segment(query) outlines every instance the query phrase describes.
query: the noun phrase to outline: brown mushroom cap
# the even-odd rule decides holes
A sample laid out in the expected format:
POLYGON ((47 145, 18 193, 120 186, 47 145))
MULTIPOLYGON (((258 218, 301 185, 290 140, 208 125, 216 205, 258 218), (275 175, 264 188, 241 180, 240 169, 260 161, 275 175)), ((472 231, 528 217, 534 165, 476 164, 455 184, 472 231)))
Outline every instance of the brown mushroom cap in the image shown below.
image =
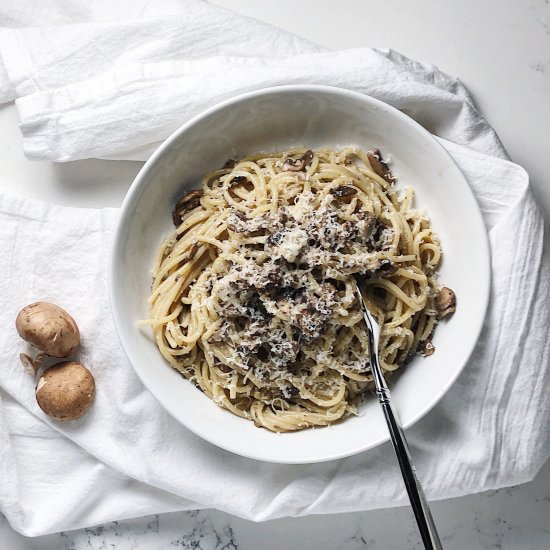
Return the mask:
POLYGON ((75 420, 81 417, 88 409, 94 400, 95 392, 95 384, 93 376, 82 364, 72 361, 65 361, 48 368, 39 379, 36 389, 36 398, 39 406, 46 414, 58 420, 65 421, 75 420))
POLYGON ((296 172, 303 171, 310 165, 313 159, 314 155, 313 150, 308 150, 298 159, 294 159, 288 158, 284 160, 283 166, 283 170, 286 171, 296 172))
POLYGON ((78 326, 72 317, 64 310, 54 304, 43 302, 35 302, 22 309, 16 318, 16 327, 20 336, 39 350, 53 357, 67 357, 76 351, 80 343, 80 336, 78 326))
POLYGON ((344 185, 339 185, 329 191, 332 195, 339 198, 342 197, 348 197, 357 194, 358 189, 352 186, 344 185))
POLYGON ((379 150, 375 149, 367 152, 367 157, 369 161, 374 172, 381 177, 387 182, 391 184, 394 183, 395 179, 390 170, 387 164, 383 159, 379 150))

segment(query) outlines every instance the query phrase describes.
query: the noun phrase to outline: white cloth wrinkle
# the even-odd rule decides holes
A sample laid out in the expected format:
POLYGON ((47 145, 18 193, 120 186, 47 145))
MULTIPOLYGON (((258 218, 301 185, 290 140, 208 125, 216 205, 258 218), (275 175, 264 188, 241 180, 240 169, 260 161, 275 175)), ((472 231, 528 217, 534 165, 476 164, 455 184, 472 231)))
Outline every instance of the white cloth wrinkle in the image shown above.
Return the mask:
MULTIPOLYGON (((490 239, 493 277, 490 306, 479 342, 465 370, 434 410, 407 432, 417 465, 429 498, 442 499, 510 485, 532 479, 549 454, 550 407, 545 393, 550 381, 548 339, 550 292, 548 262, 542 258, 542 218, 529 190, 527 173, 509 160, 496 135, 478 111, 461 82, 430 65, 412 61, 394 51, 365 48, 332 52, 275 28, 196 0, 124 3, 125 12, 105 2, 102 9, 64 0, 48 20, 61 26, 0 29, 0 101, 17 100, 26 155, 34 159, 69 160, 92 157, 145 159, 178 125, 208 106, 246 90, 289 83, 334 84, 372 95, 403 110, 434 133, 465 174, 481 208, 490 239), (115 21, 84 22, 103 13, 115 21)), ((38 299, 56 302, 74 315, 82 331, 81 360, 93 370, 97 385, 96 403, 85 417, 68 425, 48 419, 37 406, 30 377, 17 360, 24 346, 11 324, 0 335, 0 344, 5 362, 0 372, 0 510, 18 532, 32 536, 148 514, 197 508, 215 508, 256 521, 286 516, 356 511, 407 504, 405 490, 389 443, 359 455, 331 463, 295 466, 261 463, 230 454, 199 439, 173 420, 143 387, 128 362, 115 335, 107 294, 108 253, 119 211, 67 208, 0 193, 0 253, 6 272, 0 283, 0 301, 6 319, 14 319, 22 306, 38 299)), ((15 27, 19 16, 28 25, 30 16, 14 10, 8 26, 15 27)))
POLYGON ((35 27, 20 29, 3 29, 0 33, 0 51, 12 85, 16 88, 18 96, 25 96, 37 91, 60 88, 74 82, 89 78, 115 65, 154 63, 156 61, 202 59, 208 56, 273 57, 287 57, 308 52, 321 52, 324 48, 270 26, 210 5, 204 2, 186 0, 187 11, 179 15, 164 17, 150 17, 98 23, 82 23, 63 26, 63 32, 59 32, 57 27, 35 27))
POLYGON ((138 63, 117 65, 89 79, 63 87, 34 93, 17 100, 24 142, 24 151, 29 159, 65 161, 89 157, 137 159, 127 151, 150 146, 138 160, 146 159, 156 146, 189 118, 214 104, 240 93, 281 84, 320 83, 344 87, 376 97, 410 114, 434 134, 471 147, 490 146, 493 154, 504 155, 498 140, 486 122, 479 123, 479 115, 470 100, 464 100, 466 91, 451 80, 450 90, 443 88, 443 75, 438 73, 438 88, 423 81, 434 69, 416 67, 415 73, 402 70, 401 62, 404 58, 395 52, 363 49, 300 55, 285 59, 217 56, 196 60, 174 60, 144 64, 138 63), (207 85, 209 94, 203 93, 207 85))
MULTIPOLYGON (((370 48, 333 52, 284 31, 196 0, 186 0, 184 13, 169 17, 147 17, 135 20, 67 25, 59 33, 59 26, 0 30, 0 50, 7 78, 16 91, 24 141, 24 152, 30 159, 64 161, 92 157, 144 160, 173 131, 193 115, 218 102, 241 92, 286 83, 322 83, 345 87, 372 95, 403 110, 435 134, 486 152, 501 156, 505 154, 494 132, 477 111, 467 91, 459 80, 443 73, 433 66, 411 60, 391 50, 381 51, 370 48)), ((13 99, 13 90, 3 100, 13 99)))

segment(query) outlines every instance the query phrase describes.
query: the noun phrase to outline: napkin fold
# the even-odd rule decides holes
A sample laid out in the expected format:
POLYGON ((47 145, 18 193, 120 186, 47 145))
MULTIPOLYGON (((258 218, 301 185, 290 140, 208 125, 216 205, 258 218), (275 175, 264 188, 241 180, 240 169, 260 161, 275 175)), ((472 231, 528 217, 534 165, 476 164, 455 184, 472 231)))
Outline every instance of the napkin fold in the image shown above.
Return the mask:
POLYGON ((435 134, 482 151, 500 156, 505 154, 495 134, 477 110, 462 82, 432 66, 413 61, 393 51, 364 48, 332 52, 281 30, 196 0, 186 0, 184 14, 168 17, 151 17, 121 21, 46 27, 0 30, 0 102, 15 99, 20 119, 25 154, 29 159, 63 161, 93 157, 119 159, 146 160, 163 140, 192 116, 223 100, 243 92, 276 85, 307 83, 340 86, 368 94, 403 110, 435 134))
MULTIPOLYGON (((407 112, 433 132, 462 169, 478 200, 490 237, 493 275, 490 306, 480 340, 462 375, 434 409, 407 433, 429 499, 440 499, 516 484, 532 479, 550 452, 550 406, 545 393, 549 383, 550 268, 543 254, 543 221, 530 193, 526 171, 508 160, 494 132, 476 109, 463 85, 456 79, 391 51, 367 49, 330 52, 279 30, 201 2, 186 1, 177 16, 27 29, 0 30, 0 98, 17 100, 26 153, 33 158, 67 160, 89 157, 145 158, 155 145, 196 111, 235 93, 274 84, 305 82, 339 85, 373 95, 407 112)), ((407 503, 404 486, 388 443, 360 455, 323 464, 291 466, 263 463, 238 457, 202 441, 173 420, 145 390, 124 355, 115 334, 107 295, 107 260, 119 211, 66 208, 1 193, 0 198, 0 256, 6 274, 0 280, 0 302, 6 323, 0 339, 4 360, 0 375, 0 510, 18 532, 31 536, 147 514, 197 508, 216 508, 253 520, 388 507, 407 503), (11 323, 22 306, 36 300, 53 301, 72 312, 82 332, 81 358, 97 379, 96 403, 85 417, 68 425, 50 420, 37 408, 30 377, 18 362, 23 345, 11 323)))

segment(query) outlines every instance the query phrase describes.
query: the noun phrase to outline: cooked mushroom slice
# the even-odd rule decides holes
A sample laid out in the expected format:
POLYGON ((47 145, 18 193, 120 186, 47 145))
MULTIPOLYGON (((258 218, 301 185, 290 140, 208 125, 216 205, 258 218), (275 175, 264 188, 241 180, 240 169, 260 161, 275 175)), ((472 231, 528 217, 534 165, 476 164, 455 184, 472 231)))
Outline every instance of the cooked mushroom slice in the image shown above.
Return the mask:
POLYGON ((371 233, 370 239, 375 250, 381 250, 383 247, 388 245, 388 239, 387 232, 388 226, 377 218, 375 217, 371 223, 370 221, 371 233))
POLYGON ((238 162, 234 159, 230 158, 225 163, 222 168, 225 169, 231 169, 235 167, 237 163, 238 162))
POLYGON ((357 194, 358 190, 354 187, 350 186, 341 185, 337 187, 330 190, 330 192, 333 196, 338 197, 346 197, 351 196, 357 194))
POLYGON ((232 231, 239 233, 246 233, 248 230, 248 224, 249 220, 245 217, 247 216, 241 212, 235 211, 228 219, 228 223, 227 227, 232 231))
POLYGON ((456 298, 454 292, 450 289, 446 287, 443 287, 436 296, 435 301, 435 305, 437 313, 439 320, 455 312, 456 308, 456 298))
POLYGON ((239 184, 243 184, 247 182, 248 180, 249 179, 245 176, 234 176, 230 181, 229 186, 230 188, 234 186, 239 184))
POLYGON ((383 259, 378 261, 378 267, 372 272, 373 276, 378 277, 387 277, 395 273, 399 267, 399 266, 388 259, 383 259))
POLYGON ((385 259, 380 261, 380 265, 379 270, 385 274, 387 274, 391 272, 395 272, 398 268, 398 266, 388 259, 385 259))
POLYGON ((180 198, 176 204, 172 214, 172 218, 175 226, 178 227, 180 224, 184 215, 188 212, 199 206, 200 202, 200 198, 203 194, 203 191, 199 189, 195 189, 190 191, 186 193, 180 198))
POLYGON ((422 351, 421 352, 422 356, 427 357, 432 355, 435 351, 435 347, 431 341, 426 341, 422 347, 422 351))
POLYGON ((312 160, 313 160, 314 154, 312 150, 307 150, 304 154, 302 158, 302 162, 304 162, 304 167, 305 167, 311 164, 312 160))
POLYGON ((283 167, 282 167, 284 171, 289 171, 296 172, 301 170, 301 160, 299 159, 293 160, 295 159, 286 159, 283 164, 283 167))
POLYGON ((297 172, 304 171, 308 165, 310 165, 314 155, 312 151, 308 149, 301 158, 297 159, 286 159, 283 164, 283 170, 288 171, 297 172))
POLYGON ((380 151, 377 149, 367 152, 367 156, 370 163, 375 173, 381 177, 390 184, 394 183, 395 179, 386 163, 382 158, 380 151))
POLYGON ((198 242, 195 242, 191 247, 188 253, 188 260, 192 260, 195 256, 200 246, 198 242))

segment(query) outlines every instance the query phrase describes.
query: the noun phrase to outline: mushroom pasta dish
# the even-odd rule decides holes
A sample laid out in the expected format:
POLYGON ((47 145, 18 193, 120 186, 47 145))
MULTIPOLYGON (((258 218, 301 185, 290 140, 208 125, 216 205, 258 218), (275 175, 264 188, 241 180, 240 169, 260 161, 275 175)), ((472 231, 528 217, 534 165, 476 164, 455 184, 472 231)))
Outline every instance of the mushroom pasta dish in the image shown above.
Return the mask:
POLYGON ((271 431, 282 432, 329 424, 357 412, 358 403, 373 389, 366 329, 354 288, 356 279, 370 309, 381 324, 380 363, 385 372, 400 368, 416 354, 429 355, 435 351, 431 339, 438 320, 455 310, 454 292, 438 285, 435 273, 441 258, 440 246, 427 217, 412 207, 413 190, 396 190, 393 175, 377 149, 367 152, 351 147, 336 151, 295 149, 286 152, 253 154, 238 161, 232 160, 203 179, 201 188, 186 193, 177 203, 172 216, 177 230, 161 245, 154 268, 149 320, 158 347, 168 362, 220 406, 271 431))

